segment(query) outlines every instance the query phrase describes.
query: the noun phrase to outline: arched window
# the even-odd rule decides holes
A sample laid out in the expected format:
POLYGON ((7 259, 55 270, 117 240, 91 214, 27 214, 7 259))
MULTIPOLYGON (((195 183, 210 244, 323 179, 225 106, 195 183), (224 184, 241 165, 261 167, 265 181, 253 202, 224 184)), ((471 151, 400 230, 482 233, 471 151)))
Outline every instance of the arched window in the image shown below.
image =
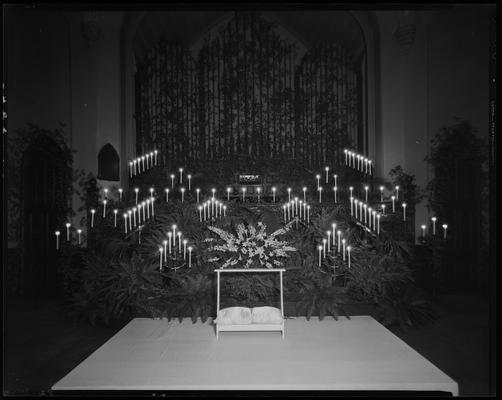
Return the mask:
POLYGON ((104 146, 103 146, 98 155, 98 179, 104 180, 115 181, 119 181, 119 157, 116 151, 112 145, 108 143, 104 146))

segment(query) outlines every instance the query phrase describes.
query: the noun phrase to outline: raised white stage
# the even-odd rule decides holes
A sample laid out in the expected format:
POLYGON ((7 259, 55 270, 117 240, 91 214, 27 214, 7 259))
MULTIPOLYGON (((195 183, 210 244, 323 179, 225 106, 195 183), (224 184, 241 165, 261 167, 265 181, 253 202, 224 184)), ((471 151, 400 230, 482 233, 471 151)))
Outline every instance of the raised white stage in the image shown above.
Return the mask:
POLYGON ((327 317, 320 321, 315 316, 308 321, 302 317, 286 319, 284 339, 279 332, 220 332, 220 339, 216 339, 214 327, 210 321, 193 323, 190 319, 168 321, 139 318, 133 320, 101 347, 52 387, 53 391, 105 391, 236 390, 270 390, 413 391, 443 391, 458 395, 458 384, 370 316, 354 316, 349 320, 342 316, 337 321, 327 317))

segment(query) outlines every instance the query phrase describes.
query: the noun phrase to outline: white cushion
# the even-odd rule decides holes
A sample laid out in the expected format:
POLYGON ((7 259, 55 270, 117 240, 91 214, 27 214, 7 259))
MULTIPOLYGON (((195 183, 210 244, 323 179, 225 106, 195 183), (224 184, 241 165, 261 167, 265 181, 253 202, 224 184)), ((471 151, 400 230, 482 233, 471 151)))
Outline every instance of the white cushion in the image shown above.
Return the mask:
POLYGON ((283 318, 281 312, 278 308, 267 306, 261 307, 253 307, 251 314, 252 319, 252 323, 261 324, 280 324, 283 322, 283 318))
POLYGON ((229 307, 219 310, 215 323, 223 325, 240 324, 252 324, 251 309, 246 307, 229 307))

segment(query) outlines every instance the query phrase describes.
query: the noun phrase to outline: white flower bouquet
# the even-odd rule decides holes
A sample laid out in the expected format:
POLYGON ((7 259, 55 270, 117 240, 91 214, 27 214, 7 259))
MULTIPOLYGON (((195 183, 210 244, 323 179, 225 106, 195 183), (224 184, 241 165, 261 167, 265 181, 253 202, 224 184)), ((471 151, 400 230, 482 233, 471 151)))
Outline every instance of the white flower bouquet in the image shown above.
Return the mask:
MULTIPOLYGON (((289 256, 288 252, 296 251, 296 248, 289 246, 287 241, 278 240, 278 236, 287 232, 291 228, 291 223, 269 235, 266 231, 266 227, 262 222, 258 222, 256 229, 253 225, 246 226, 242 223, 237 226, 236 235, 219 228, 212 226, 208 227, 211 231, 218 235, 221 243, 212 245, 208 250, 216 252, 217 256, 207 260, 210 262, 218 262, 222 263, 221 268, 233 267, 242 268, 268 268, 281 267, 283 264, 283 259, 289 256)), ((215 241, 215 238, 208 238, 204 241, 209 242, 215 241)))

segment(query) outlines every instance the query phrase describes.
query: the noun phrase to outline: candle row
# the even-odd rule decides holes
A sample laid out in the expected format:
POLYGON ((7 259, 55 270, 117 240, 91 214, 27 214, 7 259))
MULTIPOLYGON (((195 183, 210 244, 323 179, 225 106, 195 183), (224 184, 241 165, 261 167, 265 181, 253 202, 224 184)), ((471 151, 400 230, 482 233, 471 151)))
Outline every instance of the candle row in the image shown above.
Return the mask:
POLYGON ((309 205, 296 197, 294 199, 283 205, 284 223, 286 223, 295 217, 299 217, 302 221, 306 221, 308 225, 310 222, 310 205, 309 205))
POLYGON ((203 205, 198 207, 199 213, 199 218, 200 222, 208 220, 215 219, 223 217, 226 217, 226 212, 227 206, 220 201, 214 198, 212 198, 203 203, 203 205))
POLYGON ((367 204, 355 198, 351 197, 350 199, 351 207, 351 215, 367 226, 371 230, 375 231, 378 235, 380 232, 380 222, 381 214, 379 213, 367 204))
POLYGON ((346 149, 344 149, 345 157, 345 165, 346 165, 371 176, 372 172, 372 160, 369 159, 362 155, 346 149))
MULTIPOLYGON (((325 168, 325 183, 329 183, 329 168, 327 165, 325 168)), ((321 175, 319 174, 316 175, 317 184, 317 188, 319 188, 320 184, 321 175)), ((337 180, 338 176, 339 175, 335 174, 333 176, 335 187, 337 184, 337 180)))
MULTIPOLYGON (((436 223, 437 219, 436 217, 433 217, 431 218, 432 224, 433 233, 431 234, 436 235, 436 223)), ((446 239, 447 233, 448 224, 444 224, 442 225, 443 231, 443 238, 446 239)), ((426 225, 421 225, 422 235, 423 238, 425 238, 426 230, 426 225)))
MULTIPOLYGON (((128 225, 131 232, 133 228, 137 226, 149 219, 154 217, 154 204, 155 198, 153 197, 144 201, 129 209, 123 214, 124 220, 124 228, 126 235, 128 232, 128 225), (150 210, 150 203, 151 205, 151 213, 150 210)), ((115 227, 116 225, 116 214, 115 216, 115 227)))
MULTIPOLYGON (((71 224, 69 223, 67 223, 65 224, 66 228, 66 240, 69 241, 70 241, 71 236, 70 235, 70 230, 71 224)), ((57 230, 55 231, 56 241, 56 249, 59 250, 59 237, 61 233, 59 230, 57 230)), ((80 245, 81 241, 81 239, 82 229, 77 229, 78 241, 78 245, 80 245)))
MULTIPOLYGON (((179 168, 178 173, 179 171, 179 179, 178 181, 181 186, 183 183, 183 173, 184 169, 183 168, 179 168)), ((175 179, 175 174, 170 174, 171 182, 171 189, 174 189, 175 179)), ((188 183, 188 189, 190 192, 191 188, 191 185, 192 175, 190 174, 187 175, 188 183)))
POLYGON ((129 161, 130 174, 131 179, 133 176, 146 171, 154 166, 158 165, 157 155, 159 151, 155 150, 152 152, 150 152, 138 157, 133 160, 129 161))

